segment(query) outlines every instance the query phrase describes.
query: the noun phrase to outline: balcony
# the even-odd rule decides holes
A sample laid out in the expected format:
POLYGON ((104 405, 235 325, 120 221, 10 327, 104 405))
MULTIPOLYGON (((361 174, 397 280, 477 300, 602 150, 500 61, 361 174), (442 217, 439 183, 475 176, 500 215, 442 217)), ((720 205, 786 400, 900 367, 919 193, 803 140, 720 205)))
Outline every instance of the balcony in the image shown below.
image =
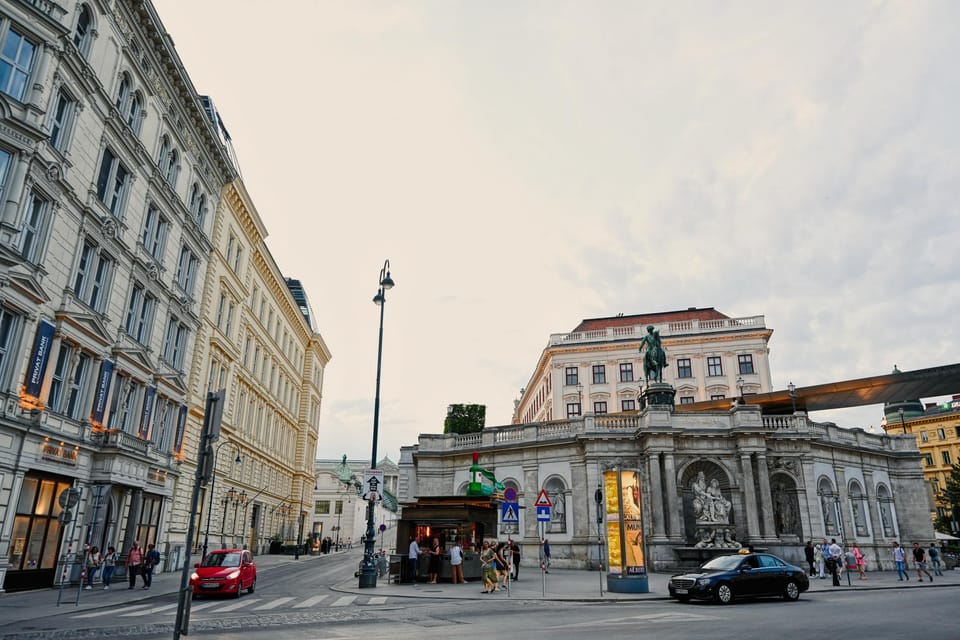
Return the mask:
MULTIPOLYGON (((661 338, 707 334, 747 329, 765 329, 765 320, 763 315, 747 317, 712 320, 692 320, 653 325, 660 331, 661 338)), ((639 340, 646 332, 646 325, 635 325, 627 327, 612 327, 602 330, 555 334, 550 335, 548 346, 558 346, 634 339, 639 340)))

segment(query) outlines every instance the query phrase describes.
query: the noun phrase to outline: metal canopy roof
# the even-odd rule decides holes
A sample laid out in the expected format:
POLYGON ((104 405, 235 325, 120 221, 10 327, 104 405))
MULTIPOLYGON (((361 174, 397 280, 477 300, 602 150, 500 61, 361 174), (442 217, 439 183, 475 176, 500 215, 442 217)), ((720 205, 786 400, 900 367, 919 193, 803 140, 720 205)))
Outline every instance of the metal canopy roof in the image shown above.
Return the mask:
MULTIPOLYGON (((796 409, 808 412, 904 401, 960 393, 960 363, 918 370, 795 388, 796 409)), ((764 414, 790 414, 793 410, 793 404, 788 390, 780 390, 772 392, 748 395, 748 404, 760 406, 764 414)), ((676 405, 675 412, 693 412, 730 409, 731 398, 676 405)))

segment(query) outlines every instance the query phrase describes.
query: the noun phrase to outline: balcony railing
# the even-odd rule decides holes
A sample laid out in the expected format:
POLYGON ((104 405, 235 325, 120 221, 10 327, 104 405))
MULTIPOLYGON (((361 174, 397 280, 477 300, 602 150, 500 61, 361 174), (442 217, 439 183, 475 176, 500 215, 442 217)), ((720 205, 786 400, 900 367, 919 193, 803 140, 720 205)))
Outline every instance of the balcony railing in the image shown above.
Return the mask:
MULTIPOLYGON (((739 318, 731 318, 711 320, 701 320, 697 319, 659 324, 653 325, 659 330, 662 337, 722 332, 726 331, 755 328, 765 328, 765 320, 763 315, 739 318)), ((549 339, 549 346, 611 341, 635 338, 639 340, 646 332, 646 325, 642 325, 610 327, 598 330, 568 333, 552 334, 549 339)))

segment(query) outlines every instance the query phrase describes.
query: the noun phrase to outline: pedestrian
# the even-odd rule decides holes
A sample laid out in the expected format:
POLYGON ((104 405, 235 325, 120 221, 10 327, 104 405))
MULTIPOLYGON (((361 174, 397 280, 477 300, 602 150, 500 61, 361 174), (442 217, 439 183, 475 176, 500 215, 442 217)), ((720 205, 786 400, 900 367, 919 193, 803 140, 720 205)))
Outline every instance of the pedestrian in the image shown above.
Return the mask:
POLYGON ((85 558, 86 580, 85 590, 91 590, 94 579, 103 562, 103 558, 97 546, 94 546, 89 548, 85 558))
POLYGON ((127 553, 126 565, 129 584, 128 590, 133 590, 136 584, 136 579, 139 574, 143 559, 143 553, 137 541, 133 541, 132 546, 127 553))
POLYGON ((496 590, 507 589, 507 581, 510 574, 510 570, 508 556, 509 552, 506 550, 507 542, 499 542, 495 549, 496 558, 497 586, 496 590))
POLYGON ((459 542, 455 539, 448 550, 450 556, 451 572, 451 577, 453 584, 462 584, 466 583, 463 574, 462 566, 463 562, 463 551, 459 542))
POLYGON ((857 569, 859 573, 859 579, 863 580, 867 579, 865 572, 865 557, 855 541, 852 547, 852 552, 857 569))
POLYGON ((517 582, 519 573, 519 568, 521 556, 521 551, 519 543, 511 539, 508 541, 513 568, 513 575, 512 580, 517 582))
POLYGON ((103 562, 102 581, 104 590, 109 590, 116 567, 118 556, 115 547, 109 546, 106 554, 104 557, 103 562))
POLYGON ((918 581, 922 581, 922 573, 926 574, 931 583, 934 579, 927 569, 926 553, 924 548, 919 546, 918 542, 913 542, 913 554, 918 581))
POLYGON ((548 539, 544 538, 542 543, 543 561, 543 568, 545 573, 549 573, 549 568, 551 564, 551 552, 550 545, 548 539))
POLYGON ((892 543, 893 547, 892 552, 898 577, 898 581, 909 581, 909 576, 906 570, 905 555, 903 549, 896 540, 892 543))
POLYGON ((152 582, 153 572, 155 568, 159 563, 161 559, 159 551, 156 550, 154 544, 150 543, 147 548, 147 552, 144 557, 141 569, 141 574, 143 578, 143 589, 150 589, 152 582))
POLYGON ((943 576, 941 565, 940 554, 935 544, 931 543, 927 555, 934 571, 934 575, 943 576))
POLYGON ((418 565, 418 561, 421 551, 416 536, 411 536, 408 551, 408 564, 411 582, 416 584, 417 580, 418 565))
POLYGON ((348 550, 352 550, 352 537, 348 537, 347 540, 347 548, 348 550))
POLYGON ((429 584, 437 584, 440 570, 442 549, 438 537, 433 537, 431 548, 426 552, 430 555, 429 564, 429 584))
POLYGON ((491 546, 489 541, 482 542, 482 549, 480 555, 484 588, 483 593, 491 593, 496 590, 495 550, 491 546))
POLYGON ((842 547, 838 544, 834 538, 828 548, 828 567, 831 570, 833 586, 840 586, 840 576, 842 571, 843 559, 843 552, 842 547))
POLYGON ((825 579, 825 558, 824 553, 826 549, 824 546, 818 543, 814 547, 814 560, 817 571, 818 579, 825 579))
POLYGON ((815 574, 814 566, 815 558, 815 550, 812 541, 808 541, 804 549, 805 559, 808 565, 809 569, 809 574, 812 578, 815 574))

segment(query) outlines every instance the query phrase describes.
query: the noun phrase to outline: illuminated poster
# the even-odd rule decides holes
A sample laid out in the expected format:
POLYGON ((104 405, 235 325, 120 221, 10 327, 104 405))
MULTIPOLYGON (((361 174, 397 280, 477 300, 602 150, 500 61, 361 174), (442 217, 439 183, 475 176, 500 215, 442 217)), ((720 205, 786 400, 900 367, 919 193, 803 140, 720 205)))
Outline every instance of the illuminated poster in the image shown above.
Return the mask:
POLYGON ((604 473, 607 540, 609 572, 613 574, 642 575, 646 573, 644 561, 642 515, 640 495, 640 474, 634 470, 615 470, 604 473))

